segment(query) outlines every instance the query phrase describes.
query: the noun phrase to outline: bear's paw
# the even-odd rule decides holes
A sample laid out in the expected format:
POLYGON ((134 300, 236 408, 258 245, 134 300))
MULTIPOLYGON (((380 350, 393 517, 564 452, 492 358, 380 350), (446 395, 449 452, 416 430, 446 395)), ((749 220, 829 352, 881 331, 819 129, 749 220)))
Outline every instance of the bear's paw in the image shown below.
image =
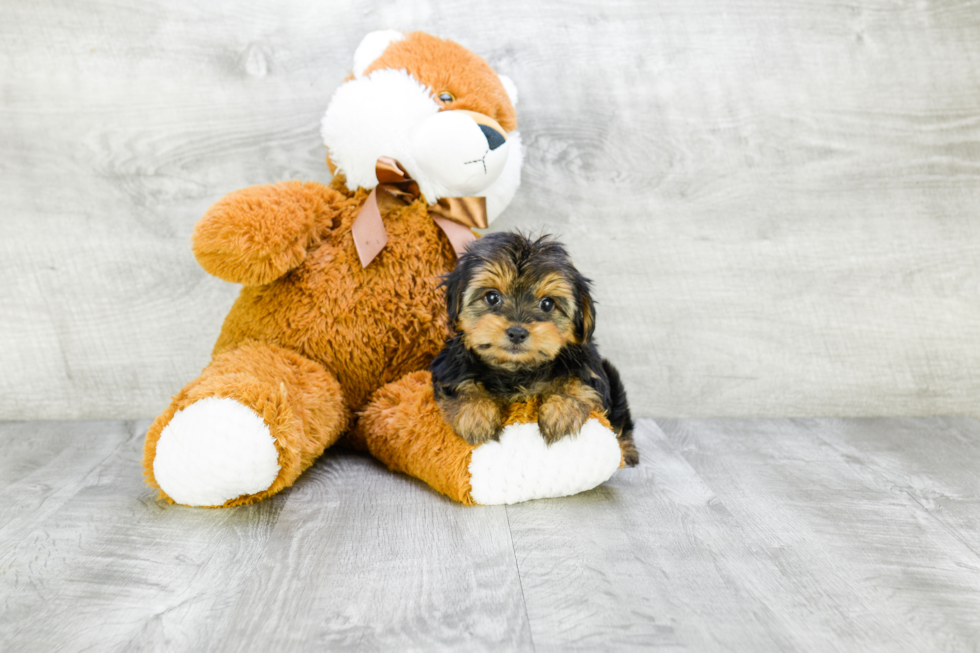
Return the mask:
POLYGON ((621 465, 621 450, 615 434, 593 417, 586 422, 579 433, 562 438, 550 445, 546 444, 536 423, 515 423, 505 427, 498 441, 484 443, 474 449, 469 467, 471 475, 471 496, 477 503, 485 505, 511 504, 532 499, 568 496, 589 490, 606 481, 621 465))
POLYGON ((196 402, 177 412, 161 433, 153 462, 153 473, 159 487, 175 502, 190 506, 219 506, 240 496, 259 493, 269 488, 278 476, 280 469, 275 441, 263 419, 251 409, 232 399, 211 397, 196 402))

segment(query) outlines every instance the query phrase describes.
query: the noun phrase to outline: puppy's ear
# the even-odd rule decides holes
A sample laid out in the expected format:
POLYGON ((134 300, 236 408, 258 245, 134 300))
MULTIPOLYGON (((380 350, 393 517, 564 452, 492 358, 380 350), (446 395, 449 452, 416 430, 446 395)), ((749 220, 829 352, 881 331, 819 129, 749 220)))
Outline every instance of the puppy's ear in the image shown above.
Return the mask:
POLYGON ((450 327, 455 331, 458 318, 462 309, 463 295, 467 284, 466 281, 467 275, 461 266, 457 265, 456 269, 452 272, 446 275, 442 283, 445 289, 445 294, 446 304, 449 322, 450 327))
POLYGON ((589 280, 579 277, 576 281, 575 286, 577 297, 577 309, 574 322, 576 337, 580 343, 588 342, 592 337, 595 326, 595 306, 591 296, 589 288, 590 284, 589 280))

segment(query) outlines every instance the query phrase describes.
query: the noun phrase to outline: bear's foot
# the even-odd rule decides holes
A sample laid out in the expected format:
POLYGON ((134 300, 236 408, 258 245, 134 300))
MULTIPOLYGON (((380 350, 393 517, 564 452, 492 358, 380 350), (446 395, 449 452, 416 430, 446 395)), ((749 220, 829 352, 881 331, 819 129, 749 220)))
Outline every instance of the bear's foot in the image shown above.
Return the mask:
POLYGON ((577 434, 565 437, 549 445, 542 436, 537 423, 515 421, 505 427, 498 440, 485 443, 473 449, 469 465, 470 479, 470 495, 476 503, 484 505, 511 504, 534 499, 570 496, 594 488, 609 479, 622 464, 623 453, 614 433, 597 413, 588 419, 577 434))
POLYGON ((217 506, 243 495, 257 494, 268 489, 276 479, 280 471, 279 456, 275 441, 263 419, 250 408, 230 398, 209 397, 196 402, 177 412, 162 431, 156 445, 156 455, 152 463, 154 477, 161 490, 177 503, 192 506, 217 506))
POLYGON ((592 489, 608 479, 623 463, 625 451, 604 415, 595 411, 590 414, 579 432, 548 445, 538 428, 538 402, 509 406, 499 440, 471 446, 455 433, 446 421, 433 396, 431 376, 428 372, 417 372, 385 386, 377 391, 360 417, 353 437, 363 441, 370 452, 391 469, 416 477, 447 496, 462 503, 490 505, 509 504, 534 499, 567 496, 592 489))
POLYGON ((264 343, 248 342, 216 355, 209 366, 174 397, 169 408, 154 421, 147 433, 144 448, 144 469, 148 484, 160 490, 163 498, 190 506, 230 506, 254 502, 287 488, 326 448, 335 442, 346 429, 349 419, 338 381, 324 367, 290 350, 264 343))

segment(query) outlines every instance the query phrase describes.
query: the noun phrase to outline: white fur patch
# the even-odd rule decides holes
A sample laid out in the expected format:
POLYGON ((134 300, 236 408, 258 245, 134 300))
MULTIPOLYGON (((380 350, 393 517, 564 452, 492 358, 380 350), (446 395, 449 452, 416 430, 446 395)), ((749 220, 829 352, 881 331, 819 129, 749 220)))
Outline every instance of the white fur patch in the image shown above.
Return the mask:
POLYGON ((353 73, 356 78, 360 78, 368 67, 381 56, 391 43, 405 38, 404 34, 395 30, 379 30, 368 33, 363 39, 355 51, 353 61, 353 73))
POLYGON ((266 490, 275 481, 280 469, 275 441, 263 419, 251 409, 230 398, 205 398, 177 412, 162 432, 157 445, 153 468, 154 476, 161 489, 177 503, 192 506, 218 506, 233 498, 266 490))
POLYGON ((498 74, 498 77, 502 84, 513 106, 516 107, 518 103, 518 91, 516 86, 512 80, 507 76, 498 74))
POLYGON ((480 196, 496 181, 506 164, 511 144, 507 141, 491 150, 486 136, 476 121, 466 112, 449 110, 440 112, 419 123, 409 135, 413 167, 409 172, 419 182, 420 190, 427 199, 445 197, 480 196))
POLYGON ((512 200, 521 182, 521 172, 523 160, 523 149, 519 131, 514 131, 507 134, 509 150, 507 159, 503 170, 491 186, 482 193, 486 198, 488 224, 492 223, 506 208, 512 200))
MULTIPOLYGON (((471 195, 487 197, 488 221, 494 220, 509 204, 520 184, 523 155, 520 134, 515 131, 508 134, 507 144, 492 153, 482 145, 474 153, 472 139, 452 137, 448 132, 445 139, 430 138, 423 144, 416 138, 414 145, 411 137, 432 120, 439 122, 440 106, 432 96, 432 91, 402 70, 382 69, 363 77, 346 82, 336 90, 322 119, 321 134, 332 161, 345 176, 348 189, 373 188, 378 184, 374 169, 379 156, 389 156, 399 161, 410 176, 418 182, 421 192, 431 204, 444 197, 471 195), (501 171, 493 178, 487 176, 487 185, 481 188, 464 174, 478 168, 472 161, 485 155, 489 158, 506 155, 501 171), (440 155, 432 149, 443 147, 444 154, 440 155), (468 182, 454 190, 460 179, 468 182), (445 164, 431 165, 444 157, 445 164)), ((458 121, 446 120, 447 129, 459 128, 458 121)), ((471 129, 478 138, 484 138, 474 122, 471 129)), ((449 110, 440 115, 453 114, 449 110)))
POLYGON ((566 437, 549 446, 544 442, 535 423, 513 424, 504 429, 498 441, 488 442, 474 449, 469 468, 471 476, 471 495, 477 503, 485 505, 510 504, 533 499, 567 496, 591 489, 609 479, 621 463, 621 451, 615 434, 595 419, 589 419, 578 434, 566 437))
MULTIPOLYGON (((384 156, 395 158, 409 169, 412 164, 408 137, 410 130, 424 119, 437 113, 440 107, 431 95, 431 91, 402 70, 383 69, 375 71, 368 76, 346 82, 336 90, 322 120, 321 133, 331 159, 345 175, 348 188, 352 190, 361 187, 370 189, 378 184, 375 171, 377 157, 384 156)), ((410 174, 416 171, 407 169, 410 174)))

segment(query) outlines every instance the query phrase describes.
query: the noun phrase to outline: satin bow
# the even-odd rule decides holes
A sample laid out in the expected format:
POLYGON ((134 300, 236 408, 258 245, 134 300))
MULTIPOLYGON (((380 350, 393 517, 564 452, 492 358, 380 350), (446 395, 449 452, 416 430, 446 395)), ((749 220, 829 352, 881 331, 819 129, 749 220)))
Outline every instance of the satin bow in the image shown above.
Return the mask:
MULTIPOLYGON (((376 164, 376 175, 379 183, 371 192, 352 224, 352 232, 355 244, 362 266, 366 268, 387 244, 388 238, 378 205, 377 192, 381 190, 411 203, 421 197, 417 182, 410 177, 396 160, 388 157, 379 157, 376 164)), ((488 226, 486 212, 486 201, 484 197, 450 197, 440 199, 436 204, 428 206, 428 213, 446 235, 458 256, 464 252, 467 244, 476 238, 469 228, 484 228, 488 226)))

